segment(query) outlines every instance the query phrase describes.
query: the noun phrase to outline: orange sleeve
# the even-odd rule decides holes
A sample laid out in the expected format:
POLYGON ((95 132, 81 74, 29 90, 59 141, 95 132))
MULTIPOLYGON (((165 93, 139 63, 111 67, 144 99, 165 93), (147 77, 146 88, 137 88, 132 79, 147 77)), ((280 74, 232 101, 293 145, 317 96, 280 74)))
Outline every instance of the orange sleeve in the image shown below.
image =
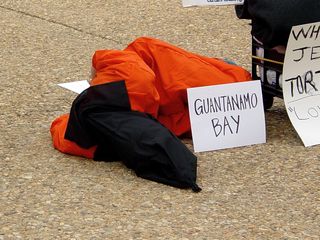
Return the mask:
POLYGON ((75 143, 64 138, 64 137, 66 130, 69 117, 69 114, 65 114, 57 118, 52 122, 50 130, 53 141, 53 144, 56 149, 64 153, 83 157, 93 159, 94 155, 94 153, 97 147, 96 146, 90 147, 92 148, 86 149, 82 148, 75 143))
POLYGON ((215 85, 236 82, 247 81, 251 79, 250 73, 239 66, 231 65, 219 59, 202 56, 185 50, 160 40, 146 37, 141 37, 130 43, 125 50, 134 52, 139 55, 155 74, 155 85, 160 97, 158 114, 157 119, 174 133, 179 136, 190 132, 190 122, 188 110, 187 93, 187 88, 215 85))
POLYGON ((127 90, 130 101, 131 109, 135 111, 145 112, 157 117, 160 97, 156 88, 154 72, 146 64, 136 53, 130 51, 114 50, 99 50, 95 52, 92 61, 92 65, 96 72, 90 84, 93 85, 97 85, 117 81, 124 80, 126 85, 127 90))

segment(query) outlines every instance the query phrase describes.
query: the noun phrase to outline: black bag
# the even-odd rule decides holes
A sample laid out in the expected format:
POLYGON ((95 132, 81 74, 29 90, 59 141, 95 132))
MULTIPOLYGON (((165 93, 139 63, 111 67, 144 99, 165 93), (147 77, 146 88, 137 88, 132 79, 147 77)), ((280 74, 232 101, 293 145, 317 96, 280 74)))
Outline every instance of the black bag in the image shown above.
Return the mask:
POLYGON ((267 47, 273 47, 279 45, 286 46, 292 26, 316 22, 320 21, 320 0, 245 0, 243 5, 238 5, 235 7, 237 16, 241 19, 251 19, 252 27, 252 35, 255 37, 267 47))

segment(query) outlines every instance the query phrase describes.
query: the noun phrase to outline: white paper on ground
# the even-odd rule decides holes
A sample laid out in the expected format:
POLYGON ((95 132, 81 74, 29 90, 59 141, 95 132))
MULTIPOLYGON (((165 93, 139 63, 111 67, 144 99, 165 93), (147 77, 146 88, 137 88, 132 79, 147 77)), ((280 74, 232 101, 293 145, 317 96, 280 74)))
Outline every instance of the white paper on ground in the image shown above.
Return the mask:
POLYGON ((86 89, 90 87, 90 86, 87 80, 80 80, 78 81, 63 83, 58 84, 58 86, 59 86, 72 91, 79 94, 86 89))
POLYGON ((183 7, 199 6, 214 5, 242 5, 244 4, 244 0, 182 0, 182 3, 183 7))

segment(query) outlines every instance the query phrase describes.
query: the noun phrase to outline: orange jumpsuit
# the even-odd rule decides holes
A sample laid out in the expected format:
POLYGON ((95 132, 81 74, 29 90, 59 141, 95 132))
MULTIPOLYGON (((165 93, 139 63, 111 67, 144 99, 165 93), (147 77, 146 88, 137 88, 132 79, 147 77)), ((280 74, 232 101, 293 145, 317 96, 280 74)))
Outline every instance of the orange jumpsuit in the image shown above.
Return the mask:
MULTIPOLYGON (((96 73, 90 84, 92 86, 117 81, 124 80, 126 85, 131 107, 131 110, 143 112, 150 114, 177 136, 181 136, 185 134, 190 134, 190 124, 187 100, 187 88, 205 86, 228 83, 246 81, 251 79, 251 75, 241 67, 229 64, 221 60, 198 55, 184 50, 157 39, 142 37, 129 44, 124 50, 99 50, 95 52, 92 61, 92 65, 96 73)), ((93 158, 96 148, 95 146, 88 149, 81 148, 75 143, 64 138, 65 133, 68 121, 68 114, 59 117, 53 121, 50 129, 53 140, 54 147, 62 152, 88 158, 93 158)))

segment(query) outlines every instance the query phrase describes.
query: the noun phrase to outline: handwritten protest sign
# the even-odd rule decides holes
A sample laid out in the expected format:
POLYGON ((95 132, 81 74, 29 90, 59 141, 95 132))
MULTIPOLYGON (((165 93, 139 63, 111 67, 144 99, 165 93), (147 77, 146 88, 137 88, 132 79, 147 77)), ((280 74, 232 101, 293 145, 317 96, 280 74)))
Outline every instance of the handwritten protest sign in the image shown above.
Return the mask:
POLYGON ((289 39, 285 56, 283 72, 283 91, 284 99, 288 115, 293 125, 303 142, 305 146, 312 146, 320 143, 320 22, 316 23, 308 24, 293 27, 289 39))
POLYGON ((182 0, 182 3, 183 7, 197 6, 214 5, 239 5, 244 3, 244 0, 182 0))
POLYGON ((245 82, 217 85, 204 87, 190 88, 187 90, 188 94, 188 102, 191 125, 193 142, 195 152, 207 151, 235 147, 262 143, 266 142, 265 120, 260 81, 250 81, 245 82))

